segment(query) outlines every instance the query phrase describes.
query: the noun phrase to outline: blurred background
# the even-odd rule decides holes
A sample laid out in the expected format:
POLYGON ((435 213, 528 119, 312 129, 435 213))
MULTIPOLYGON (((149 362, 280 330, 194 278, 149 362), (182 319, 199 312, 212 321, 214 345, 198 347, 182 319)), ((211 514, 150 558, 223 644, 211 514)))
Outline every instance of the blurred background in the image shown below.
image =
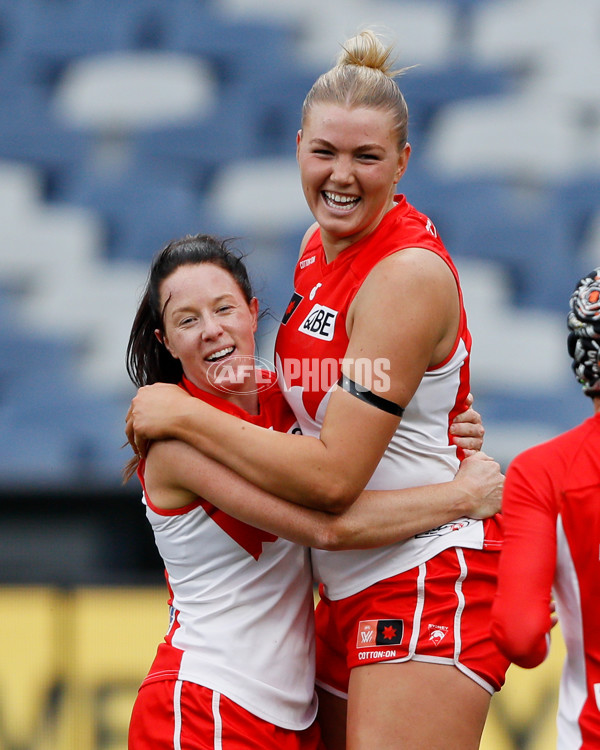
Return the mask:
MULTIPOLYGON (((137 483, 122 487, 124 418, 133 390, 123 367, 128 333, 152 256, 169 240, 188 233, 211 232, 234 238, 245 254, 266 316, 260 331, 260 357, 270 360, 278 319, 291 293, 291 276, 301 236, 311 220, 301 192, 295 161, 295 141, 303 98, 316 77, 332 65, 342 42, 368 24, 396 45, 399 66, 414 66, 399 81, 409 105, 412 157, 399 190, 434 221, 461 274, 473 338, 472 377, 475 404, 486 424, 486 450, 505 466, 515 454, 576 424, 592 411, 572 375, 566 349, 566 310, 576 280, 600 263, 600 5, 596 0, 322 0, 0 0, 0 599, 0 750, 124 748, 130 706, 167 623, 161 566, 144 516, 137 483)), ((511 668, 508 685, 494 701, 484 746, 494 750, 549 748, 553 745, 554 698, 562 648, 559 637, 554 659, 531 674, 511 668)))

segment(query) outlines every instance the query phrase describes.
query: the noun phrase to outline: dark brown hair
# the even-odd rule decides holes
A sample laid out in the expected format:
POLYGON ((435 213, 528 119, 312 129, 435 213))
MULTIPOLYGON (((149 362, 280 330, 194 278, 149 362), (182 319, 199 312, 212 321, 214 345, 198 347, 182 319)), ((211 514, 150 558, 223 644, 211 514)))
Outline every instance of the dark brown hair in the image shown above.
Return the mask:
POLYGON ((223 240, 210 235, 195 235, 172 241, 161 250, 153 260, 144 292, 133 323, 127 348, 126 365, 128 374, 133 383, 138 387, 159 382, 179 383, 182 377, 181 365, 156 338, 155 333, 157 329, 163 333, 163 313, 160 306, 160 293, 162 282, 181 266, 208 263, 219 266, 230 274, 240 288, 248 304, 254 296, 242 255, 230 248, 228 240, 223 240))

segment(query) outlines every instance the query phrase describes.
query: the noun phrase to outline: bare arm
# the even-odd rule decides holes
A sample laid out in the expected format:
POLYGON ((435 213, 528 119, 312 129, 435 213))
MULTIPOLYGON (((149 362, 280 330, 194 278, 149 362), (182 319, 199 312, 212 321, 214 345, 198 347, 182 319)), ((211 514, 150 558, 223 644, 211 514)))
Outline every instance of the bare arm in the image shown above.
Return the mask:
MULTIPOLYGON (((242 421, 187 396, 180 389, 158 384, 141 390, 133 401, 128 418, 128 435, 140 440, 173 437, 191 445, 273 494, 310 507, 339 511, 349 506, 365 487, 398 425, 399 419, 357 399, 337 387, 332 393, 319 438, 303 436, 299 444, 296 437, 264 429, 242 421), (163 388, 159 404, 152 402, 158 388, 163 388)), ((429 251, 416 250, 394 255, 377 265, 357 295, 350 317, 350 343, 346 354, 350 359, 386 357, 390 363, 391 385, 384 397, 402 406, 409 402, 428 366, 442 360, 450 350, 455 339, 458 313, 458 297, 454 279, 445 263, 429 251), (429 298, 424 299, 422 281, 425 276, 436 305, 429 304, 429 298)))
POLYGON ((155 505, 167 508, 183 507, 197 496, 201 496, 230 515, 263 530, 305 546, 331 550, 368 548, 392 543, 443 524, 463 515, 482 518, 497 512, 500 507, 503 478, 497 463, 480 453, 465 460, 454 481, 423 487, 391 491, 364 491, 349 509, 338 515, 303 507, 274 496, 252 485, 226 467, 203 455, 184 443, 170 440, 153 443, 146 462, 145 481, 149 495, 155 505))

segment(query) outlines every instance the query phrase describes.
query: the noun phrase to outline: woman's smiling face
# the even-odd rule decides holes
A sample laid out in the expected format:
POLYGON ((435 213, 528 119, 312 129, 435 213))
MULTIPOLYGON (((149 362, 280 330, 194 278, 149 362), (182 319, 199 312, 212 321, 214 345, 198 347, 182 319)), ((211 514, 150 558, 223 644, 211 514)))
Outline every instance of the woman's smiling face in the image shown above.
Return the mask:
POLYGON ((155 332, 172 356, 180 360, 185 376, 198 387, 208 392, 224 397, 236 390, 236 382, 223 382, 214 376, 222 377, 228 372, 233 374, 241 364, 245 366, 239 387, 241 393, 247 393, 253 389, 249 379, 255 376, 248 366, 253 360, 255 348, 254 335, 257 329, 258 303, 254 297, 248 304, 242 291, 230 273, 219 266, 209 263, 181 265, 161 283, 160 298, 164 330, 155 332))
POLYGON ((297 156, 305 198, 320 227, 324 243, 335 249, 335 254, 373 231, 386 213, 392 206, 397 183, 406 169, 410 152, 408 143, 401 151, 398 146, 392 113, 386 109, 363 108, 349 108, 335 104, 319 103, 312 106, 297 139, 297 156))

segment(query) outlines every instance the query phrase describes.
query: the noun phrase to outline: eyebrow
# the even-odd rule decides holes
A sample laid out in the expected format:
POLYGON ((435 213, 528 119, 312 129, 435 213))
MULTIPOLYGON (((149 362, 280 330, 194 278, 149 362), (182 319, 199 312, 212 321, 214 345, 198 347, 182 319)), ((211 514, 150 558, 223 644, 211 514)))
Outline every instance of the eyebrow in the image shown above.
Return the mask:
MULTIPOLYGON (((354 151, 380 150, 384 150, 384 147, 379 144, 375 143, 366 143, 368 144, 363 144, 357 147, 354 151)), ((310 140, 310 145, 320 145, 325 146, 331 149, 335 149, 336 147, 326 139, 315 137, 310 140)))
MULTIPOLYGON (((212 302, 214 304, 218 304, 226 300, 231 300, 235 301, 234 295, 230 292, 226 292, 215 298, 212 302)), ((171 314, 175 314, 183 312, 190 307, 186 304, 179 307, 175 307, 171 309, 171 314)), ((172 298, 171 294, 168 299, 167 299, 163 308, 163 316, 166 312, 167 305, 171 300, 172 298)))

